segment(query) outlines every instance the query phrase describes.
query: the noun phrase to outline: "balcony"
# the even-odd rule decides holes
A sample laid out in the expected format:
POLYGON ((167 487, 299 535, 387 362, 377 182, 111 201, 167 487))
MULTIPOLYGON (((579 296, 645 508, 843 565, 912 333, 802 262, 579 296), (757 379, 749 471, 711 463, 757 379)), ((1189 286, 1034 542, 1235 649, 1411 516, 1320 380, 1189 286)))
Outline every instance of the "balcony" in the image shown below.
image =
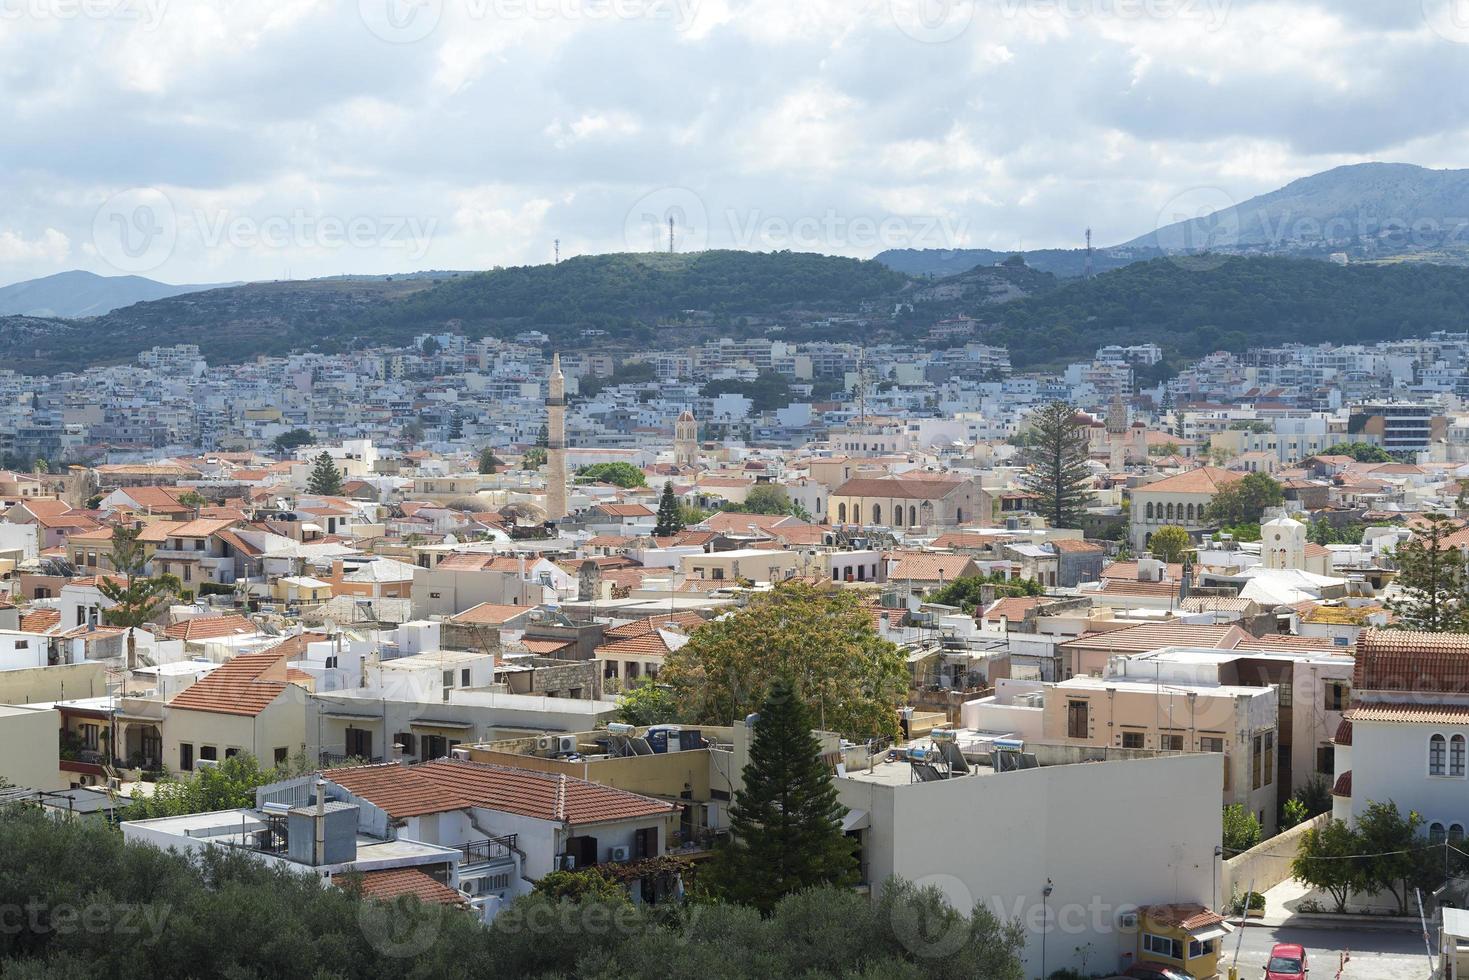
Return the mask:
POLYGON ((475 865, 510 860, 517 845, 517 835, 511 835, 465 842, 460 849, 463 855, 462 865, 475 865))

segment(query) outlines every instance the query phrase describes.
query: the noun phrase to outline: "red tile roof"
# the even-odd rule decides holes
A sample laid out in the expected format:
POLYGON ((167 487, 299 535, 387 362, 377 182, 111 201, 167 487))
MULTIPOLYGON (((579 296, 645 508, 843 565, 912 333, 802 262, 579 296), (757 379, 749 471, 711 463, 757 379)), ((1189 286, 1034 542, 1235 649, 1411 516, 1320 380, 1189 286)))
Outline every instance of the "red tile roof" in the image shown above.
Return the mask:
POLYGON ((1221 924, 1225 921, 1223 917, 1200 904, 1183 904, 1144 906, 1140 911, 1149 918, 1163 925, 1190 931, 1221 924))
POLYGON ((197 641, 235 636, 259 634, 260 629, 243 616, 235 615, 194 617, 166 627, 165 634, 168 638, 189 641, 197 641))
POLYGON ((268 650, 238 656, 226 662, 178 694, 168 704, 172 708, 251 716, 258 715, 288 688, 286 661, 290 648, 283 644, 268 650))
POLYGON ((1234 649, 1250 637, 1244 630, 1232 625, 1210 625, 1169 622, 1165 623, 1147 623, 1105 632, 1084 634, 1060 644, 1061 647, 1103 650, 1110 653, 1148 652, 1167 647, 1189 647, 1209 649, 1234 649))
POLYGON ((1356 663, 1353 686, 1354 691, 1390 690, 1455 694, 1469 694, 1469 634, 1414 632, 1410 631, 1369 629, 1362 632, 1357 639, 1356 663))
POLYGON ((20 619, 18 626, 20 631, 34 633, 46 633, 59 626, 61 617, 60 611, 55 609, 37 609, 27 614, 20 619))
POLYGON ((1332 788, 1332 795, 1347 798, 1351 797, 1352 793, 1352 770, 1347 771, 1338 776, 1332 788))
POLYGON ((1221 487, 1240 480, 1245 474, 1212 467, 1205 466, 1162 479, 1158 481, 1137 487, 1133 491, 1134 495, 1141 492, 1189 493, 1216 493, 1221 487))
POLYGON ((495 765, 442 759, 411 766, 389 764, 324 771, 322 776, 381 809, 394 819, 466 808, 470 806, 578 825, 660 816, 673 812, 677 807, 663 801, 563 775, 495 765))
POLYGON ((883 478, 857 477, 848 480, 832 491, 832 496, 888 499, 941 500, 964 482, 950 478, 909 476, 883 478))
POLYGON ((1352 721, 1348 717, 1343 717, 1339 724, 1332 740, 1335 745, 1344 745, 1348 746, 1352 745, 1353 731, 1352 721))
POLYGON ((624 623, 608 629, 604 632, 604 638, 608 640, 623 639, 646 634, 666 627, 670 622, 686 630, 694 630, 708 621, 699 611, 686 610, 669 614, 656 615, 624 623))
POLYGON ((524 616, 533 611, 533 607, 527 606, 505 605, 485 602, 458 613, 451 617, 452 622, 464 624, 498 626, 524 616))
MULTIPOLYGON (((1469 724, 1469 707, 1463 704, 1431 703, 1391 703, 1370 701, 1357 703, 1350 711, 1341 725, 1349 726, 1354 722, 1385 722, 1454 725, 1469 724)), ((1336 744, 1351 744, 1350 738, 1351 728, 1347 727, 1348 741, 1343 743, 1338 740, 1336 744)))
POLYGON ((360 884, 362 897, 383 901, 392 900, 405 895, 411 895, 426 904, 461 906, 469 904, 464 895, 415 868, 403 867, 350 873, 332 878, 332 882, 339 887, 347 887, 355 878, 360 884))

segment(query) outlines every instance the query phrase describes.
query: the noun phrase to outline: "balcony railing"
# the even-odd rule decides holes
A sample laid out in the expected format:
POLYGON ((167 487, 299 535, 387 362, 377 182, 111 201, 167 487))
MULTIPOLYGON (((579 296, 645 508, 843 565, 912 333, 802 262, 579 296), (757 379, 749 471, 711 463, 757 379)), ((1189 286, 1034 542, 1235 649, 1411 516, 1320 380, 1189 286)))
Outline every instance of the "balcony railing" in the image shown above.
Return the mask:
POLYGON ((380 764, 385 760, 379 756, 368 757, 356 755, 327 752, 323 751, 319 757, 319 765, 325 768, 334 768, 352 765, 359 765, 380 764))
POLYGON ((517 835, 513 834, 499 837, 470 841, 462 844, 463 864, 480 864, 502 859, 508 859, 517 845, 517 835))

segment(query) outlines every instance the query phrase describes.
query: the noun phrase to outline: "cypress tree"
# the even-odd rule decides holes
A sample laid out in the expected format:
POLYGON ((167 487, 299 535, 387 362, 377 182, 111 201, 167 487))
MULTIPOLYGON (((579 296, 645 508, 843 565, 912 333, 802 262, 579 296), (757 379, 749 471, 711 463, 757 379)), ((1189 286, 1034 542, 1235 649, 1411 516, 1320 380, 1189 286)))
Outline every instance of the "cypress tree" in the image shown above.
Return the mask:
POLYGON ((844 835, 840 825, 846 808, 840 804, 828 765, 820 758, 820 742, 812 730, 814 719, 789 678, 779 677, 772 683, 755 723, 749 761, 743 771, 743 789, 737 792, 730 813, 732 839, 720 849, 706 870, 710 891, 727 900, 755 907, 767 915, 784 896, 822 885, 855 885, 859 872, 852 841, 844 835))
POLYGON ((1080 526, 1089 494, 1091 474, 1088 464, 1088 443, 1085 426, 1076 419, 1075 408, 1063 402, 1055 402, 1038 409, 1031 417, 1031 442, 1022 459, 1026 469, 1020 480, 1024 488, 1039 498, 1036 509, 1052 527, 1075 528, 1080 526))
POLYGON ((1424 514, 1427 525, 1395 549, 1394 558, 1399 570, 1395 581, 1399 596, 1387 600, 1388 607, 1398 615, 1401 625, 1406 628, 1431 632, 1458 632, 1469 628, 1469 609, 1466 605, 1466 567, 1461 551, 1444 540, 1458 529, 1455 522, 1442 513, 1424 514))
POLYGON ((342 473, 335 465, 329 453, 324 451, 315 459, 313 468, 308 478, 307 489, 308 493, 320 496, 331 496, 340 495, 343 491, 342 473))
POLYGON ((685 526, 681 520, 679 504, 670 481, 666 481, 661 495, 657 513, 657 518, 654 534, 659 537, 671 536, 684 530, 685 526))

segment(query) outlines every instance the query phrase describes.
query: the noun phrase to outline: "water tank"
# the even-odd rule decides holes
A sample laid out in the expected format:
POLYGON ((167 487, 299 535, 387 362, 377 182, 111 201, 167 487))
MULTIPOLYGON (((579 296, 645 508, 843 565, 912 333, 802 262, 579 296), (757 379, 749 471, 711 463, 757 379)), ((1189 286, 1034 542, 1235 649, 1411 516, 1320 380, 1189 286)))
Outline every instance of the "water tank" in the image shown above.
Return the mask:
MULTIPOLYGON (((356 841, 359 822, 359 808, 355 804, 328 801, 320 818, 324 824, 324 855, 322 863, 328 865, 350 862, 356 859, 356 841)), ((315 851, 317 810, 314 804, 290 810, 288 816, 289 857, 293 861, 310 866, 317 866, 315 851)))

